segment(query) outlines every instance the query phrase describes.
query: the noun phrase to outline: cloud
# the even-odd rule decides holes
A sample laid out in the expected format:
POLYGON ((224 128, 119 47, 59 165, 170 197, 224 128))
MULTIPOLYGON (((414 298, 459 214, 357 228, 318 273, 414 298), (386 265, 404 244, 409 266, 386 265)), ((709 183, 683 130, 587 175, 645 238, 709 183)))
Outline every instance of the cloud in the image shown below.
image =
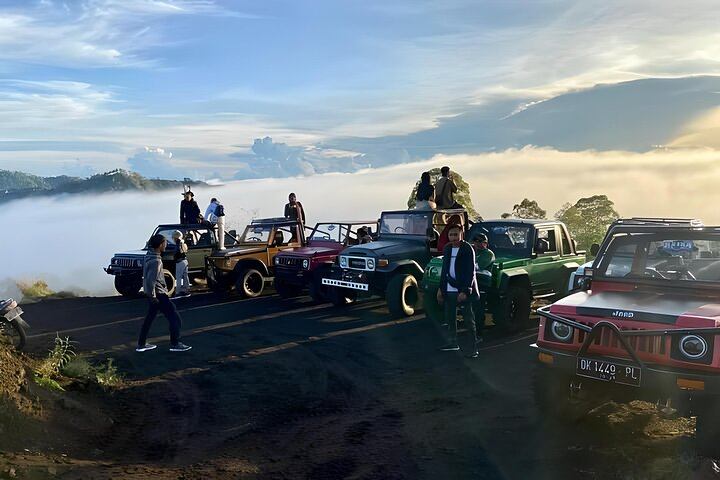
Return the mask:
MULTIPOLYGON (((340 219, 375 219, 382 210, 404 209, 408 196, 422 171, 447 164, 470 184, 473 203, 480 214, 489 219, 498 217, 524 198, 535 200, 551 215, 566 202, 575 203, 579 198, 599 194, 608 195, 622 216, 690 217, 703 219, 707 225, 720 225, 720 200, 720 151, 711 149, 666 149, 643 153, 615 152, 561 152, 547 148, 526 147, 502 152, 477 155, 439 155, 427 161, 359 171, 355 173, 331 173, 306 177, 236 181, 217 187, 195 187, 195 197, 203 209, 212 196, 221 199, 226 209, 228 229, 241 229, 253 216, 270 217, 281 215, 289 192, 295 192, 305 208, 310 223, 340 219)), ((157 224, 174 222, 178 217, 180 197, 177 191, 107 194, 89 201, 87 195, 24 199, 0 209, 0 225, 19 225, 26 221, 26 212, 31 211, 44 232, 52 232, 54 249, 64 253, 50 262, 38 255, 11 255, 3 260, 0 289, 16 280, 47 279, 54 290, 74 288, 104 295, 112 293, 112 278, 103 272, 113 253, 141 247, 157 224)), ((3 240, 6 251, 20 252, 37 243, 37 231, 20 229, 3 240)))
POLYGON ((128 158, 128 163, 131 170, 149 178, 175 179, 180 180, 187 176, 186 172, 183 170, 172 160, 173 156, 172 152, 166 150, 158 147, 147 147, 135 153, 132 157, 128 158))

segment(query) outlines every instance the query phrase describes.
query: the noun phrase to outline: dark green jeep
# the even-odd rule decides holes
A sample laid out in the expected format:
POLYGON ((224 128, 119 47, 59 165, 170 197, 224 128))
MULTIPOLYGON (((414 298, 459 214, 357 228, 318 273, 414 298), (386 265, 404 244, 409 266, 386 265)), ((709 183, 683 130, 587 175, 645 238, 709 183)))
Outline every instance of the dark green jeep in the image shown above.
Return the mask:
POLYGON ((327 287, 328 296, 334 305, 342 305, 352 302, 360 295, 370 296, 374 294, 385 297, 391 315, 397 317, 413 315, 419 306, 419 296, 418 285, 423 276, 424 268, 433 257, 440 254, 437 243, 441 233, 445 228, 450 217, 457 214, 462 220, 464 226, 468 224, 467 212, 463 209, 452 210, 406 210, 382 212, 380 220, 379 235, 376 241, 365 244, 351 246, 341 251, 331 269, 322 279, 322 284, 327 287))
MULTIPOLYGON (((491 285, 488 292, 488 311, 492 313, 496 323, 503 325, 512 330, 518 329, 529 320, 532 299, 561 297, 567 293, 570 276, 585 260, 585 252, 576 250, 575 243, 564 224, 558 221, 550 220, 501 219, 489 220, 474 224, 465 238, 469 241, 480 232, 487 235, 490 249, 494 252, 496 259, 492 272, 491 285)), ((422 286, 426 315, 438 318, 443 314, 435 298, 442 264, 442 256, 434 259, 427 265, 422 286)))

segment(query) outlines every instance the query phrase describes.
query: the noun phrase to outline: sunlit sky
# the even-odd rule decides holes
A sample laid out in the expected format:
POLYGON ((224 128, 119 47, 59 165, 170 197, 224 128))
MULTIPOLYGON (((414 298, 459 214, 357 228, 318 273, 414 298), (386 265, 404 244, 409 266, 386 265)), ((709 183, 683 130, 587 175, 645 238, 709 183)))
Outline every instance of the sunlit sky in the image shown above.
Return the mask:
MULTIPOLYGON (((410 159, 422 160, 423 152, 405 152, 402 138, 478 111, 491 112, 497 121, 536 102, 599 84, 648 79, 720 74, 720 2, 709 0, 675 2, 648 0, 366 0, 359 2, 336 0, 164 0, 3 1, 0 11, 0 168, 50 175, 62 174, 86 175, 121 167, 160 177, 239 178, 345 171, 410 159), (374 138, 373 150, 365 150, 358 138, 374 138), (255 138, 273 138, 253 150, 255 138)), ((425 155, 474 153, 491 149, 488 143, 459 144, 445 127, 443 141, 425 155)), ((557 147, 556 137, 532 138, 542 146, 557 147)), ((612 138, 601 145, 581 144, 585 149, 612 149, 612 138)), ((694 130, 680 139, 711 139, 694 130)), ((493 147, 524 146, 514 138, 493 147)), ((694 122, 713 112, 696 108, 694 122)), ((680 135, 687 125, 670 125, 680 135)), ((674 138, 659 138, 658 142, 670 143, 674 138)))

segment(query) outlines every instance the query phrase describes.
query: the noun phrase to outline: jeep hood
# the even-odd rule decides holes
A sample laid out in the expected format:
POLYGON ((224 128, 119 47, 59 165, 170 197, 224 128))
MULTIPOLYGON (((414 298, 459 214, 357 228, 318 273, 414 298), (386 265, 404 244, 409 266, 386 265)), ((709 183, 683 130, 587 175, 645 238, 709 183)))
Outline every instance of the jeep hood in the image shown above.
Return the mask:
POLYGON ((305 247, 300 247, 281 251, 277 254, 279 255, 287 256, 304 257, 304 258, 322 255, 333 255, 337 254, 340 250, 339 248, 323 247, 318 246, 318 247, 307 246, 305 247))
POLYGON ((127 251, 115 253, 113 256, 116 257, 133 257, 144 256, 147 254, 147 250, 130 250, 132 251, 127 251))
POLYGON ((382 257, 405 256, 410 252, 425 250, 425 245, 419 242, 412 242, 377 241, 355 246, 342 250, 341 255, 354 255, 382 257))
POLYGON ((265 244, 259 247, 237 247, 224 250, 220 251, 214 251, 211 257, 227 257, 240 256, 254 253, 265 252, 267 249, 265 244))
POLYGON ((614 292, 603 291, 594 294, 590 292, 579 292, 562 299, 552 305, 550 311, 556 315, 573 317, 577 316, 596 317, 611 321, 636 322, 645 322, 659 324, 674 325, 678 327, 720 327, 720 304, 710 299, 698 297, 693 298, 685 295, 660 295, 656 293, 642 292, 614 292))

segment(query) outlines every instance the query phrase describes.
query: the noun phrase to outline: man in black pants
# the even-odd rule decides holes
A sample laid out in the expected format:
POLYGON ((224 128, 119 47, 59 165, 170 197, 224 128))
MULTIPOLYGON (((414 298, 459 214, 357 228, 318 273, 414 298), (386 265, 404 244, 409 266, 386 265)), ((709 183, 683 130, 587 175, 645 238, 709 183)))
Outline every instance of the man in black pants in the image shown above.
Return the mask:
POLYGON ((443 261, 440 279, 440 285, 437 292, 437 302, 444 305, 445 318, 449 325, 448 343, 440 349, 444 351, 460 351, 457 336, 457 311, 458 307, 462 310, 465 323, 471 334, 470 350, 468 356, 475 359, 478 355, 476 326, 473 313, 472 302, 479 297, 475 268, 475 254, 471 245, 462 240, 462 227, 458 225, 452 225, 448 231, 449 242, 443 250, 443 261))
POLYGON ((136 351, 142 352, 154 349, 156 345, 147 343, 148 332, 158 312, 162 311, 169 323, 171 345, 169 351, 178 352, 186 351, 192 348, 180 342, 180 336, 181 320, 173 304, 168 297, 168 292, 164 277, 162 261, 161 257, 166 248, 167 242, 164 236, 160 234, 154 234, 149 241, 150 249, 146 255, 143 272, 144 278, 144 290, 149 300, 149 307, 140 332, 136 351))

